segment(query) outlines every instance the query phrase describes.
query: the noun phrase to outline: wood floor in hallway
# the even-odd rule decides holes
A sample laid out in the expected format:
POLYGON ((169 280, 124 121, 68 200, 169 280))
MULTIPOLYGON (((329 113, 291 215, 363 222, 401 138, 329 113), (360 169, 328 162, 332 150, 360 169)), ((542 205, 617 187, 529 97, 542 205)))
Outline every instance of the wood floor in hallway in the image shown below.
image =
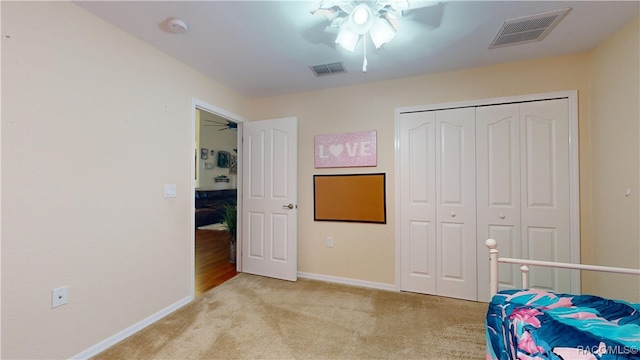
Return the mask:
POLYGON ((225 231, 196 229, 195 234, 195 296, 197 297, 211 289, 234 277, 237 273, 235 264, 229 263, 230 255, 229 232, 225 231))

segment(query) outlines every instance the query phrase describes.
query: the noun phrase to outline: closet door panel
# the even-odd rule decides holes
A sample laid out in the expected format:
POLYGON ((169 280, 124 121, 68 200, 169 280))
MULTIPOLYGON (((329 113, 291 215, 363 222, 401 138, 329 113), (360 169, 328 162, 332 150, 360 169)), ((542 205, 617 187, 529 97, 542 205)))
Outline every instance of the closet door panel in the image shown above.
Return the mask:
POLYGON ((441 264, 441 278, 453 281, 464 281, 465 271, 464 256, 460 256, 465 253, 464 242, 464 224, 459 223, 443 222, 441 225, 441 252, 443 256, 443 260, 441 264))
POLYGON ((409 237, 408 239, 410 247, 408 253, 409 262, 408 271, 408 275, 419 278, 433 278, 435 263, 432 255, 436 251, 430 251, 430 245, 435 243, 432 233, 434 233, 433 228, 433 223, 428 221, 412 221, 409 225, 409 237))
MULTIPOLYGON (((493 239, 501 244, 500 255, 506 257, 519 257, 521 243, 520 245, 519 227, 508 225, 490 225, 489 230, 489 238, 493 239)), ((521 277, 518 267, 508 264, 499 264, 499 290, 519 288, 521 287, 521 277)))
MULTIPOLYGON (((529 258, 539 260, 557 257, 556 250, 556 244, 558 243, 557 232, 552 228, 542 228, 528 227, 528 235, 527 233, 529 258)), ((559 279, 555 272, 557 270, 549 267, 530 267, 529 287, 539 289, 552 291, 556 289, 561 285, 557 283, 559 279)))
POLYGON ((420 112, 400 115, 400 160, 401 164, 400 179, 400 209, 401 263, 400 267, 401 285, 401 290, 432 294, 436 294, 436 268, 435 185, 435 112, 420 112))
MULTIPOLYGON (((520 215, 521 211, 520 194, 520 127, 519 104, 500 105, 480 107, 476 109, 476 151, 477 173, 477 229, 478 299, 482 301, 489 301, 489 260, 485 240, 491 238, 497 241, 501 256, 510 257, 521 257, 520 215)), ((518 288, 520 284, 518 267, 504 264, 499 265, 499 289, 518 288)))
POLYGON ((436 231, 437 271, 437 294, 446 296, 473 300, 477 299, 476 256, 476 245, 475 154, 475 108, 462 108, 458 109, 436 111, 436 206, 437 227, 436 231))
MULTIPOLYGON (((565 262, 571 262, 569 191, 569 149, 568 100, 563 99, 524 103, 520 105, 521 131, 521 171, 522 185, 521 189, 523 232, 523 257, 538 260, 565 262)), ((538 286, 561 292, 570 292, 570 270, 531 267, 531 279, 535 279, 538 286)))

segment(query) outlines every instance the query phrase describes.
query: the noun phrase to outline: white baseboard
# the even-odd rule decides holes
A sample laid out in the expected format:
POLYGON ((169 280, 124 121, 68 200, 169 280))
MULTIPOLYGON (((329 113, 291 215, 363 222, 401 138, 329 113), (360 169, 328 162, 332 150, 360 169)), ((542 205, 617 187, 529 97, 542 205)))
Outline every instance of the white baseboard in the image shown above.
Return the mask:
POLYGON ((141 330, 189 303, 194 299, 190 296, 184 298, 173 304, 159 311, 131 326, 102 341, 79 353, 70 358, 72 359, 87 359, 92 357, 141 330))
POLYGON ((389 284, 366 281, 348 278, 339 277, 319 274, 310 273, 302 272, 298 272, 298 277, 303 278, 322 281, 333 283, 363 287, 391 291, 397 291, 394 284, 389 284))

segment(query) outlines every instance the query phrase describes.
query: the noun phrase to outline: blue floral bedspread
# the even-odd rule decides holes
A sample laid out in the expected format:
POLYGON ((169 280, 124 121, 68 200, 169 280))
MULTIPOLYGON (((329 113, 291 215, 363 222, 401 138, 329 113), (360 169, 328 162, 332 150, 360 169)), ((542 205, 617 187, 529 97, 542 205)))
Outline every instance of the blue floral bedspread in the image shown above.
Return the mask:
POLYGON ((486 320, 486 359, 604 359, 640 359, 640 305, 617 300, 612 300, 590 295, 574 295, 553 293, 530 289, 532 290, 504 290, 495 295, 489 305, 486 320))

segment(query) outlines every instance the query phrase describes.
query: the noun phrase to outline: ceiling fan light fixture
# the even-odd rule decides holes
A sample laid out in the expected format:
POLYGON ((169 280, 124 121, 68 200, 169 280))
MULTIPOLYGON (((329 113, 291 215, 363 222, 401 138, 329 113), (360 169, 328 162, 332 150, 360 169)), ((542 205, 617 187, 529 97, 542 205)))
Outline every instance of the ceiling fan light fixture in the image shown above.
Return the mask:
POLYGON ((359 40, 360 35, 351 29, 350 23, 346 22, 341 26, 340 31, 337 37, 335 42, 345 49, 353 52, 359 40))
POLYGON ((373 23, 370 30, 370 35, 373 42, 376 48, 379 48, 393 39, 396 33, 395 29, 389 22, 385 20, 380 18, 376 18, 373 23))
POLYGON ((354 31, 359 34, 363 34, 370 30, 371 26, 373 22, 373 13, 370 7, 365 3, 361 3, 356 6, 349 16, 349 24, 354 31))
POLYGON ((377 49, 394 39, 397 31, 397 19, 402 15, 403 11, 410 8, 408 0, 378 0, 374 1, 356 0, 321 0, 319 4, 312 9, 311 13, 316 14, 322 9, 334 12, 335 16, 330 23, 330 27, 339 28, 335 43, 352 53, 359 42, 361 36, 365 37, 363 44, 364 59, 363 64, 363 72, 367 72, 367 33, 377 49))

